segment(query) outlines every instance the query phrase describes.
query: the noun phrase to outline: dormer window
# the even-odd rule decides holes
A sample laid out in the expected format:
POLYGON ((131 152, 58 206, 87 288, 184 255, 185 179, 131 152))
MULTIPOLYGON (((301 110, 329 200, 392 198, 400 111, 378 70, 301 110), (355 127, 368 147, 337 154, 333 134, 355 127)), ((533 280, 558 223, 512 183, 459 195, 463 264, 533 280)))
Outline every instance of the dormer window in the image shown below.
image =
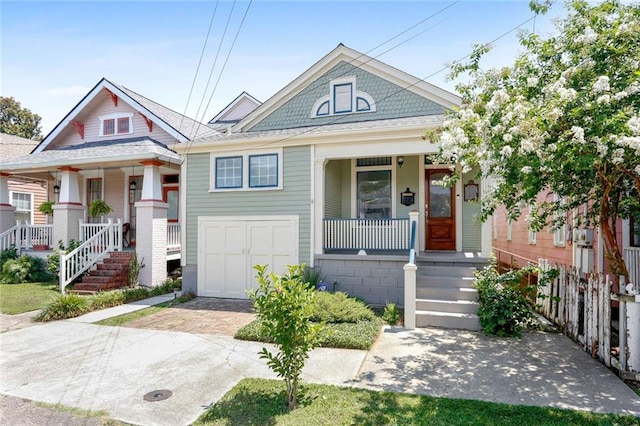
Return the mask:
POLYGON ((315 102, 312 108, 311 114, 311 118, 354 113, 371 112, 375 112, 375 103, 372 97, 367 93, 356 90, 356 76, 337 78, 330 81, 330 94, 322 97, 315 102))
POLYGON ((100 123, 100 131, 99 136, 109 136, 133 133, 133 113, 126 114, 112 114, 101 116, 99 117, 100 123))

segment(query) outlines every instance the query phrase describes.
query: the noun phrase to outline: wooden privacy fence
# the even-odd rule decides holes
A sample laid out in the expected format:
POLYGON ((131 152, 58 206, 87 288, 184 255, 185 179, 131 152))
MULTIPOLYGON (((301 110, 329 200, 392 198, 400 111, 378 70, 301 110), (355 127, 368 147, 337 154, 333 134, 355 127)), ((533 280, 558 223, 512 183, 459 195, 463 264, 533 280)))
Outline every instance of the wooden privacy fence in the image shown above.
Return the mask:
MULTIPOLYGON (((637 379, 640 366, 640 349, 637 341, 640 321, 635 310, 640 304, 635 298, 628 295, 619 295, 612 293, 612 281, 609 276, 598 274, 591 274, 585 279, 581 279, 575 268, 561 268, 557 279, 546 285, 538 287, 538 308, 540 313, 560 327, 564 334, 582 346, 584 350, 607 365, 618 369, 621 376, 637 379), (612 300, 619 300, 618 330, 612 327, 612 300), (625 305, 630 305, 631 310, 624 309, 625 305)), ((543 271, 552 268, 546 260, 540 259, 539 265, 543 271)))

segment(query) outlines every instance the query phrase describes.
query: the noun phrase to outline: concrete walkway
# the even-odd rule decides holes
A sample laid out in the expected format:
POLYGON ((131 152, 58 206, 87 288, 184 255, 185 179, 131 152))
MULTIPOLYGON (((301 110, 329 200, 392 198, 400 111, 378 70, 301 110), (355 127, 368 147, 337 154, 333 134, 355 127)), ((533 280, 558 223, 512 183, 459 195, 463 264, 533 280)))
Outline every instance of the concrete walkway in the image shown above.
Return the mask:
MULTIPOLYGON (((188 425, 244 377, 276 378, 257 354, 264 344, 238 341, 229 336, 99 326, 89 323, 157 302, 148 300, 73 319, 15 329, 0 334, 0 394, 97 411, 106 409, 112 418, 138 425, 188 425), (154 390, 169 390, 173 395, 166 400, 150 402, 142 398, 154 390)), ((612 373, 561 334, 528 333, 521 339, 488 338, 479 333, 454 330, 426 329, 408 331, 387 326, 370 352, 322 348, 313 351, 304 371, 303 381, 430 395, 626 414, 640 415, 640 398, 612 373)))

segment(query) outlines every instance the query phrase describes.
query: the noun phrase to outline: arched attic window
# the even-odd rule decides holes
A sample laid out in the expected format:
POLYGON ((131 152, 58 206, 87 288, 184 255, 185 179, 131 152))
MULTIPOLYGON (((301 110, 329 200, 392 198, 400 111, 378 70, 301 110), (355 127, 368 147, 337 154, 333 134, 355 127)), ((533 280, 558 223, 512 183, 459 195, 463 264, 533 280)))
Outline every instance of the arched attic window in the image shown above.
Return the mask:
POLYGON ((356 76, 337 78, 330 81, 330 93, 318 99, 314 104, 311 110, 311 118, 322 117, 354 113, 375 112, 375 102, 369 94, 356 89, 356 76))

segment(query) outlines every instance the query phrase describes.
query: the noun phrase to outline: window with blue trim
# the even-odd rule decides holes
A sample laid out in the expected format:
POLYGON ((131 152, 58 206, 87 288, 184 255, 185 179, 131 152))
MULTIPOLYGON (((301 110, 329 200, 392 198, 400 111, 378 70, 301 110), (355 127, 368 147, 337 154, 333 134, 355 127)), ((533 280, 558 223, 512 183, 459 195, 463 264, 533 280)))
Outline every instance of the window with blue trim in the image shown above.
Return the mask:
POLYGON ((333 86, 334 106, 334 114, 346 113, 350 113, 353 109, 352 100, 352 92, 353 86, 350 82, 345 84, 337 84, 333 86))
POLYGON ((234 157, 217 157, 215 163, 215 188, 242 188, 242 156, 236 156, 234 157))
POLYGON ((249 155, 249 187, 278 187, 278 154, 265 154, 263 155, 249 155))
POLYGON ((356 76, 348 76, 330 80, 329 87, 328 93, 316 100, 312 107, 310 118, 323 117, 346 114, 376 112, 376 105, 372 96, 365 92, 357 90, 356 81, 356 76))

